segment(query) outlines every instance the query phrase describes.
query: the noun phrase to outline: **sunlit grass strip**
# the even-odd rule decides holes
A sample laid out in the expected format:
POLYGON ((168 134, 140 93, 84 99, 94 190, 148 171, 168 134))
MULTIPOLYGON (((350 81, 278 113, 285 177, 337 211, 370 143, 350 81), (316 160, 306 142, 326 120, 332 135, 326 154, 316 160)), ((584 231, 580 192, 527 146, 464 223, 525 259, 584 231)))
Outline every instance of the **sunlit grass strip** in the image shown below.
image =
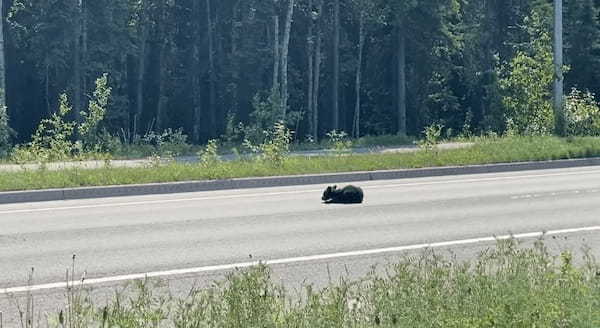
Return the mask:
POLYGON ((499 328, 528 327, 600 327, 600 276, 598 264, 589 256, 584 257, 582 265, 574 265, 571 253, 565 252, 558 256, 551 255, 540 240, 532 248, 521 248, 514 239, 499 242, 498 247, 481 253, 477 259, 469 262, 459 262, 441 257, 430 251, 409 257, 397 264, 378 270, 356 281, 342 280, 330 283, 324 290, 302 285, 301 292, 289 292, 298 286, 283 286, 272 282, 269 267, 261 266, 230 273, 224 280, 210 284, 209 288, 193 289, 184 300, 168 296, 168 291, 148 281, 138 282, 132 297, 119 293, 105 305, 93 306, 86 297, 70 297, 78 302, 67 304, 72 309, 70 321, 82 323, 81 327, 192 327, 271 328, 304 327, 308 328, 353 327, 430 327, 434 328, 495 327, 499 328))
POLYGON ((118 185, 235 178, 324 173, 431 167, 516 162, 580 158, 600 156, 600 138, 574 138, 564 139, 552 137, 513 137, 498 139, 478 139, 472 147, 460 149, 397 154, 378 154, 304 158, 298 157, 290 157, 279 167, 261 161, 244 161, 222 162, 207 168, 197 164, 171 164, 145 168, 106 168, 90 170, 74 169, 58 171, 39 170, 15 173, 0 173, 0 191, 25 190, 72 187, 118 185))

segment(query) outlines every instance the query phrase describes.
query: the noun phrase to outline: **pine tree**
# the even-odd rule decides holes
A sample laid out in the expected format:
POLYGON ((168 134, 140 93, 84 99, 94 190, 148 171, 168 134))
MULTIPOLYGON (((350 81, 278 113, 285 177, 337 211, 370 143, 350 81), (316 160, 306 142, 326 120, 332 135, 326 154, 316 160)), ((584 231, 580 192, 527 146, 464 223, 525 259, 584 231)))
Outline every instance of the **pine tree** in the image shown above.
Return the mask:
POLYGON ((599 12, 593 0, 569 1, 566 11, 565 27, 566 33, 565 41, 566 45, 565 53, 568 61, 569 70, 565 76, 567 86, 577 88, 581 90, 589 90, 597 95, 600 91, 600 84, 597 78, 600 73, 600 25, 598 21, 599 12))

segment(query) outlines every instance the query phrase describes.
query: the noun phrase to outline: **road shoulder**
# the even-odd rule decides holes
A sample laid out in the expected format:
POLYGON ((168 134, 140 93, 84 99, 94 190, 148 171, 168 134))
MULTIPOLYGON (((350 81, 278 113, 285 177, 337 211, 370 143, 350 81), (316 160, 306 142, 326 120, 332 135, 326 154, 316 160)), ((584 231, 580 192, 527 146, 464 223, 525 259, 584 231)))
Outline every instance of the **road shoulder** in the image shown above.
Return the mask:
POLYGON ((374 171, 348 172, 337 173, 247 178, 220 180, 190 181, 182 182, 89 187, 41 190, 0 192, 0 204, 99 198, 129 196, 151 195, 208 191, 243 189, 272 187, 321 184, 350 183, 354 182, 443 176, 508 172, 583 167, 600 165, 600 158, 576 159, 492 164, 409 169, 374 171))

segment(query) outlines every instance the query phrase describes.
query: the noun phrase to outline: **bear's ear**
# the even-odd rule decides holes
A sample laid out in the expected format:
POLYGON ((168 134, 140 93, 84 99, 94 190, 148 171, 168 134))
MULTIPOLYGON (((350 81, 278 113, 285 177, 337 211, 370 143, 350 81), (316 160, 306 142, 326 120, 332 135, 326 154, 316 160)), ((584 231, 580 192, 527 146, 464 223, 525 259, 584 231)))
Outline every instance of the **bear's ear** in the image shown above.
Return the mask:
POLYGON ((333 190, 336 190, 337 189, 337 185, 334 185, 333 188, 333 190))

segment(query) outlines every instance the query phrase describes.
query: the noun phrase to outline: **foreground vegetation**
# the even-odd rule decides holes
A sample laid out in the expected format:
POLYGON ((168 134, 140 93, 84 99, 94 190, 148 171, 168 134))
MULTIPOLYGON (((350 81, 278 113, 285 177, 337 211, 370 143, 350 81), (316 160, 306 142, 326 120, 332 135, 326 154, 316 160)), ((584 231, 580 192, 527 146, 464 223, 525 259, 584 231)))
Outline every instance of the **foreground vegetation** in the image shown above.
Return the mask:
POLYGON ((108 160, 103 168, 90 170, 72 169, 53 171, 42 168, 38 170, 27 170, 20 172, 0 172, 0 190, 4 191, 88 186, 97 186, 218 179, 340 172, 397 169, 510 162, 567 159, 600 156, 600 140, 592 137, 570 138, 544 137, 477 138, 473 147, 449 150, 438 150, 435 145, 424 145, 418 152, 398 154, 374 154, 362 155, 346 153, 342 145, 337 151, 337 156, 326 156, 309 158, 288 156, 287 144, 278 144, 276 138, 271 142, 257 146, 259 154, 252 159, 243 159, 227 162, 221 161, 217 151, 216 144, 212 143, 200 155, 199 163, 191 164, 187 163, 165 162, 156 157, 146 168, 123 168, 111 167, 108 160))
POLYGON ((49 327, 127 327, 131 328, 170 327, 182 328, 187 327, 311 327, 457 327, 600 327, 600 268, 590 254, 585 255, 582 265, 574 264, 573 256, 566 251, 559 256, 551 255, 542 242, 538 240, 532 248, 523 247, 513 240, 499 241, 497 248, 482 252, 475 260, 463 263, 436 255, 433 251, 425 251, 422 255, 407 257, 401 262, 371 273, 359 280, 339 279, 322 289, 311 286, 304 286, 295 292, 272 281, 270 268, 262 266, 231 273, 222 281, 211 284, 209 288, 195 288, 183 300, 169 295, 168 289, 153 281, 138 282, 125 291, 118 292, 107 305, 96 305, 84 290, 77 287, 68 289, 66 309, 48 318, 49 327))

